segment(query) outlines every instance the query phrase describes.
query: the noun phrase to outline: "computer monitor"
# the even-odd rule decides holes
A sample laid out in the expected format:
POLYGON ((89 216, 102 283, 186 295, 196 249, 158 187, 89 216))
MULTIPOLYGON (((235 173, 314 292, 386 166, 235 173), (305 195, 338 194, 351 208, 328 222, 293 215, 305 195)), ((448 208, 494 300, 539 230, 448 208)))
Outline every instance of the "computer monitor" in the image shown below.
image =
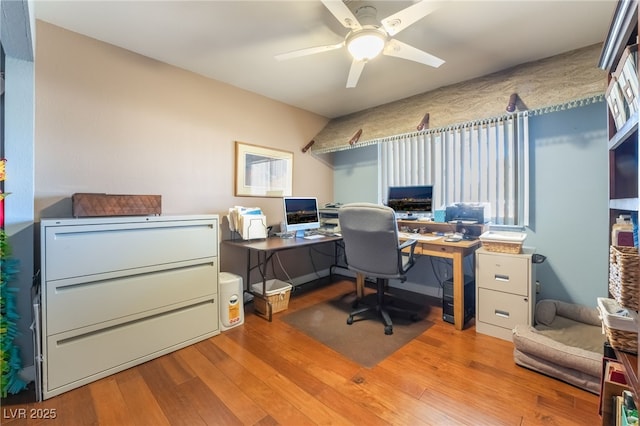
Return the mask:
POLYGON ((409 218, 413 217, 416 218, 422 216, 430 215, 432 212, 433 185, 417 185, 415 186, 395 186, 389 187, 387 205, 393 209, 400 217, 409 218))
POLYGON ((314 197, 283 197, 284 215, 284 229, 281 231, 288 233, 296 232, 296 236, 304 236, 304 232, 306 231, 320 228, 320 219, 317 199, 314 197))

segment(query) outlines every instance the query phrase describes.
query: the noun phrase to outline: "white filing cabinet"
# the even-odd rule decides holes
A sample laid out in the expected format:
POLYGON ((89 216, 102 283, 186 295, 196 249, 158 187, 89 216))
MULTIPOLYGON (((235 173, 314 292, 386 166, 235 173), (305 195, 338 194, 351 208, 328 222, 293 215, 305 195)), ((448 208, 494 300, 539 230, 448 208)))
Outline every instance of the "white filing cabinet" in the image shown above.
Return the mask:
POLYGON ((522 254, 513 254, 490 252, 483 248, 477 249, 476 254, 476 332, 490 335, 507 340, 512 340, 512 330, 518 324, 525 324, 532 325, 535 302, 535 273, 532 261, 533 249, 524 247, 522 254))
POLYGON ((218 215, 213 215, 192 216, 91 218, 87 219, 45 219, 41 221, 41 266, 42 280, 40 292, 41 306, 41 397, 45 399, 207 338, 219 334, 218 293, 218 215))

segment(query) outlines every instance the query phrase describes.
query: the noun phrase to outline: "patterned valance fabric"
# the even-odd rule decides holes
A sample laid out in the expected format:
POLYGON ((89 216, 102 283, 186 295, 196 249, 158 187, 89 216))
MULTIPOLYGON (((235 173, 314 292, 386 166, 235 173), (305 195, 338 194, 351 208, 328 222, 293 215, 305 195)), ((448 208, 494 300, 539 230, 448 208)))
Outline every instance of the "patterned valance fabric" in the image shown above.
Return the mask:
POLYGON ((602 96, 606 90, 606 72, 596 66, 601 50, 601 43, 552 57, 521 65, 483 77, 453 85, 331 120, 314 139, 315 143, 311 150, 315 153, 327 153, 378 142, 393 136, 415 132, 424 115, 429 113, 429 128, 434 129, 482 119, 504 115, 511 95, 517 92, 519 99, 518 109, 541 112, 559 105, 569 105, 602 96), (352 145, 348 143, 361 128, 360 140, 352 145))

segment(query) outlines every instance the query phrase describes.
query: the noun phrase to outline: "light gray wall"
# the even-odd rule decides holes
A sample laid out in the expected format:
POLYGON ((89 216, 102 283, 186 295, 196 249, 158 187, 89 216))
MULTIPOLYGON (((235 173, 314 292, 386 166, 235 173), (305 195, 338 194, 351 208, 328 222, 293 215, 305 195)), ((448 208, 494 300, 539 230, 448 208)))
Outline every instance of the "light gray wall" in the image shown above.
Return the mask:
POLYGON ((33 248, 34 232, 34 191, 33 168, 34 157, 33 144, 34 132, 33 127, 34 105, 33 82, 33 62, 6 57, 5 123, 5 142, 6 172, 5 191, 9 194, 5 200, 5 227, 12 250, 12 257, 18 260, 18 273, 13 282, 9 283, 10 287, 18 288, 16 309, 20 316, 17 322, 21 334, 17 336, 15 342, 20 351, 23 366, 34 365, 34 353, 31 334, 29 330, 32 320, 31 297, 31 288, 34 272, 34 252, 33 248))
MULTIPOLYGON (((531 225, 525 245, 536 247, 536 251, 547 256, 546 262, 536 267, 537 279, 542 284, 538 299, 554 298, 595 307, 597 297, 607 296, 608 253, 608 162, 606 132, 606 104, 602 102, 587 106, 530 117, 531 176, 531 225)), ((337 201, 377 201, 377 150, 374 145, 335 153, 334 189, 337 201)), ((407 285, 417 291, 441 297, 440 282, 450 277, 449 266, 442 260, 421 258, 408 277, 407 285)), ((469 258, 465 262, 465 273, 472 273, 472 263, 469 258)))
POLYGON ((334 153, 333 163, 334 165, 334 201, 339 202, 344 204, 354 202, 369 202, 376 203, 378 200, 378 150, 376 145, 359 147, 334 153))
MULTIPOLYGON (((6 171, 5 192, 10 193, 5 200, 5 230, 8 236, 12 251, 12 257, 18 261, 18 273, 9 286, 18 289, 16 300, 16 307, 19 317, 16 322, 19 333, 14 342, 19 350, 23 367, 32 367, 34 363, 34 352, 30 327, 32 320, 31 286, 34 273, 34 169, 34 83, 33 38, 32 33, 34 18, 25 1, 4 1, 0 2, 1 29, 0 41, 5 51, 5 90, 4 94, 5 116, 3 140, 4 144, 4 156, 7 160, 6 171)), ((28 380, 32 378, 33 371, 31 368, 24 377, 28 380)))

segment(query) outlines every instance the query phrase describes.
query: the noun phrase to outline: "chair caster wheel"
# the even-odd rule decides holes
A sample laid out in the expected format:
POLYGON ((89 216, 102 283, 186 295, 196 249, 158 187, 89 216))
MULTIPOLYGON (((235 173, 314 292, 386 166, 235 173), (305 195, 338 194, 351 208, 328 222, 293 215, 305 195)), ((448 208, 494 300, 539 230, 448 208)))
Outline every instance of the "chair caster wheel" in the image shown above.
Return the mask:
POLYGON ((393 330, 392 326, 385 326, 384 332, 385 330, 385 335, 391 335, 393 334, 393 330))
POLYGON ((346 323, 349 325, 351 325, 353 322, 353 317, 349 316, 347 319, 346 323))

